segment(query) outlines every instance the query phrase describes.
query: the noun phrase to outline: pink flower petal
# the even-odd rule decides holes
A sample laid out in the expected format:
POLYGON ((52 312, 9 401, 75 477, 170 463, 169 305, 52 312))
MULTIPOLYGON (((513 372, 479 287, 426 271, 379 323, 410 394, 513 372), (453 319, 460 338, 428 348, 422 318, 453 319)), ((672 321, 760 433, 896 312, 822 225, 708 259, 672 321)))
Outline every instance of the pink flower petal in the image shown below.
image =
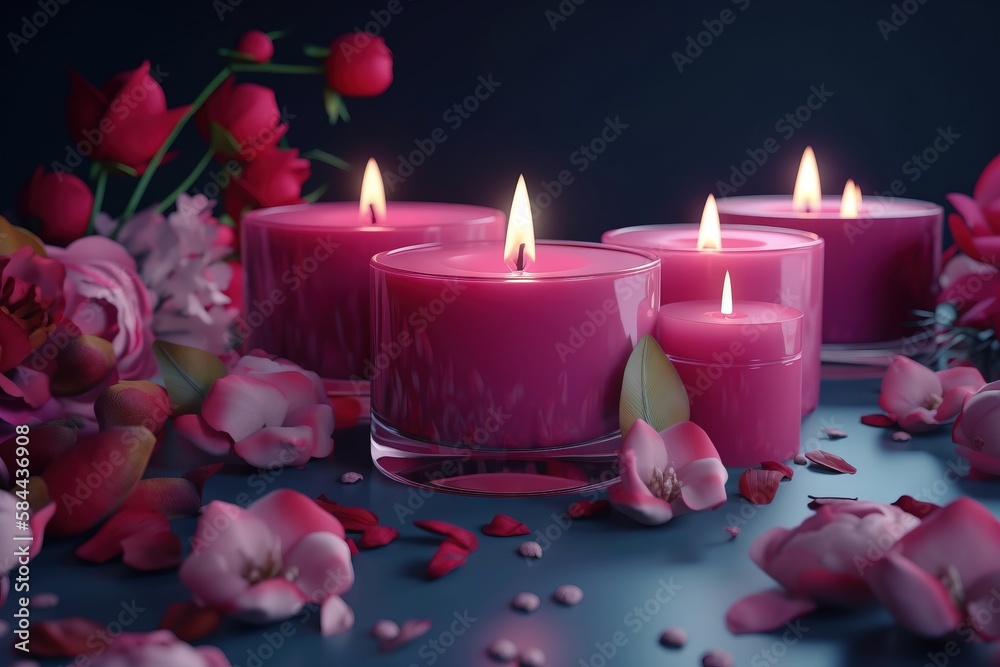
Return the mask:
POLYGON ((1000 571, 995 571, 971 583, 966 590, 966 609, 968 617, 968 621, 976 631, 980 637, 988 641, 994 641, 1000 638, 1000 615, 993 609, 1000 590, 1000 571))
POLYGON ((367 529, 363 532, 359 542, 360 547, 366 549, 371 549, 387 545, 396 539, 400 534, 397 529, 387 526, 375 526, 367 529))
POLYGON ((263 521, 278 538, 285 549, 291 548, 298 540, 311 533, 320 531, 333 533, 342 539, 345 537, 344 527, 339 521, 306 496, 290 489, 278 489, 257 500, 248 508, 248 512, 263 521))
POLYGON ((690 462, 676 472, 682 484, 680 496, 684 504, 691 510, 698 511, 714 508, 724 504, 727 498, 725 486, 728 479, 728 472, 720 460, 716 458, 702 458, 690 462))
POLYGON ((611 506, 609 501, 605 500, 598 500, 594 501, 586 500, 581 500, 571 504, 567 512, 571 519, 584 519, 609 510, 611 506))
POLYGON ((652 475, 653 469, 664 469, 669 464, 667 451, 662 437, 652 426, 640 419, 635 422, 621 445, 619 456, 623 456, 630 453, 634 455, 637 462, 639 477, 646 480, 652 475))
POLYGON ((816 609, 817 603, 808 599, 792 597, 783 590, 773 589, 742 598, 730 607, 726 614, 726 625, 731 633, 740 634, 766 632, 780 628, 787 623, 816 609))
POLYGON ((955 388, 962 387, 968 388, 971 394, 983 387, 987 384, 980 371, 974 367, 968 366, 956 366, 936 373, 945 391, 955 388))
POLYGON ((905 430, 912 433, 920 433, 932 430, 941 425, 935 416, 935 413, 925 408, 918 408, 908 413, 896 416, 900 427, 905 430))
POLYGON ((757 505, 770 504, 776 495, 780 482, 784 476, 782 472, 770 470, 747 469, 741 474, 738 486, 740 494, 752 503, 757 505))
POLYGON ((941 509, 941 506, 928 502, 918 500, 908 495, 904 495, 891 504, 916 517, 922 519, 937 510, 941 509))
POLYGON ((170 630, 179 639, 186 642, 193 642, 204 638, 215 632, 221 624, 223 617, 222 613, 215 609, 201 607, 190 601, 173 603, 168 607, 157 628, 170 630))
POLYGON ((671 503, 652 494, 644 482, 638 476, 635 460, 635 452, 627 452, 619 451, 619 464, 621 480, 608 489, 608 500, 615 509, 640 523, 647 525, 659 525, 673 519, 674 513, 671 503))
POLYGON ((92 652, 94 647, 90 645, 93 638, 106 630, 103 626, 83 617, 68 617, 63 619, 34 621, 32 624, 30 641, 28 645, 30 654, 37 657, 60 658, 68 658, 87 653, 92 652))
POLYGON ((878 404, 892 417, 898 420, 920 408, 925 408, 935 395, 938 399, 943 395, 944 390, 938 375, 925 366, 902 355, 897 355, 892 361, 883 379, 878 404))
POLYGON ((857 473, 857 468, 850 464, 842 458, 834 454, 821 450, 814 450, 805 453, 806 457, 815 464, 832 471, 840 473, 853 474, 857 473))
POLYGON ((285 426, 307 426, 312 433, 310 455, 314 458, 325 458, 333 453, 334 412, 329 404, 323 403, 306 406, 289 412, 285 422, 285 426))
POLYGON ((133 491, 122 504, 120 510, 148 510, 162 514, 168 519, 192 517, 197 515, 202 505, 200 494, 193 483, 183 478, 154 478, 141 480, 133 491))
POLYGON ((336 595, 331 595, 322 602, 321 611, 321 635, 326 636, 332 636, 344 633, 354 625, 355 617, 353 612, 343 599, 336 595))
POLYGON ((880 414, 875 414, 865 415, 860 418, 861 423, 869 426, 886 428, 890 428, 896 426, 896 423, 893 419, 886 415, 878 413, 880 414))
POLYGON ((482 527, 482 532, 488 535, 500 537, 506 537, 530 534, 530 529, 524 524, 509 516, 502 514, 498 514, 493 517, 490 523, 482 527))
POLYGON ((110 518, 92 537, 77 548, 75 554, 80 558, 93 562, 102 563, 123 554, 122 541, 133 535, 156 531, 159 527, 164 526, 169 530, 169 523, 163 515, 149 509, 122 509, 110 518))
POLYGON ((437 579, 465 564, 470 553, 465 546, 448 537, 438 548, 428 565, 426 575, 428 579, 437 579))
POLYGON ((1000 198, 1000 156, 996 156, 990 161, 979 176, 973 190, 973 195, 976 202, 982 205, 988 204, 1000 198))
POLYGON ((296 585, 283 578, 272 578, 252 585, 235 598, 228 607, 230 614, 247 623, 263 625, 288 619, 300 611, 307 599, 296 585))
POLYGON ((225 433, 238 442, 266 427, 279 427, 283 424, 288 408, 288 399, 277 387, 267 382, 246 375, 228 375, 217 380, 206 397, 201 410, 202 417, 211 428, 225 433))
POLYGON ((840 439, 845 438, 849 435, 841 429, 835 428, 825 427, 820 430, 830 439, 840 439))
POLYGON ((393 651, 413 641, 423 635, 430 630, 432 624, 430 620, 407 620, 401 625, 399 634, 393 639, 379 642, 379 651, 385 653, 393 651))
POLYGON ((339 595, 347 591, 354 583, 354 574, 349 547, 343 539, 328 532, 315 532, 303 538, 284 556, 286 571, 296 571, 295 584, 310 602, 319 603, 330 595, 339 595))
POLYGON ((761 464, 762 469, 772 471, 781 472, 783 476, 789 480, 793 478, 793 470, 788 466, 783 463, 776 461, 763 461, 761 464))
POLYGON ((728 535, 732 538, 739 536, 742 532, 740 528, 736 526, 725 526, 724 529, 728 535))
POLYGON ((164 517, 164 523, 155 529, 132 535, 122 540, 123 562, 130 567, 142 571, 169 569, 179 566, 181 562, 181 546, 179 538, 170 530, 169 524, 164 517))
POLYGON ((225 434, 211 428, 199 414, 184 414, 174 418, 174 425, 179 435, 199 449, 212 456, 222 457, 228 454, 232 446, 232 440, 225 434))
POLYGON ((266 469, 304 465, 311 457, 314 446, 313 430, 306 426, 289 427, 275 426, 264 428, 241 440, 235 441, 234 452, 252 466, 266 469))
POLYGON ((222 463, 214 463, 194 469, 182 475, 182 478, 187 480, 194 484, 199 497, 202 495, 204 486, 208 479, 215 475, 225 465, 222 463))
POLYGON ((360 551, 354 539, 352 538, 347 538, 346 541, 352 556, 359 555, 360 551))
POLYGON ((420 520, 413 521, 413 525, 427 531, 448 537, 456 543, 460 545, 468 552, 476 551, 479 545, 477 537, 470 531, 454 524, 448 522, 437 520, 420 520))
POLYGON ((962 621, 962 615, 952 600, 948 591, 938 579, 897 552, 893 551, 878 559, 863 576, 874 594, 902 626, 918 634, 929 637, 937 637, 953 632, 962 621))
POLYGON ((973 198, 961 193, 950 193, 945 196, 959 214, 974 236, 985 236, 992 235, 992 230, 980 206, 973 198))

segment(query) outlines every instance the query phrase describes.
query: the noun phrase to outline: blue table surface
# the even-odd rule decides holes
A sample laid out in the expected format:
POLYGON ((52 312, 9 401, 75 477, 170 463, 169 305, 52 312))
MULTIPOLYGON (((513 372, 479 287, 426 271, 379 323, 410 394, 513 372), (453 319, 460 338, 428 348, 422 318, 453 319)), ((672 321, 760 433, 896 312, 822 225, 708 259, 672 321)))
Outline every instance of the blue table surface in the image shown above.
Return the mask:
MULTIPOLYGON (((820 612, 803 618, 796 631, 733 636, 725 629, 724 612, 738 598, 774 585, 747 557, 752 541, 772 526, 794 526, 809 515, 807 496, 851 496, 890 502, 905 494, 942 504, 964 494, 1000 511, 1000 483, 968 481, 949 472, 966 466, 954 452, 948 428, 901 443, 891 441, 891 431, 860 425, 859 416, 877 411, 878 380, 827 381, 823 384, 820 408, 803 420, 802 449, 822 448, 839 454, 858 467, 857 475, 833 475, 794 465, 795 479, 783 483, 772 505, 755 507, 736 493, 739 469, 730 469, 729 500, 718 510, 684 516, 660 527, 642 527, 617 514, 569 522, 563 513, 578 496, 508 499, 474 498, 422 491, 390 481, 371 466, 366 428, 337 433, 334 457, 270 475, 227 467, 206 484, 205 498, 233 501, 242 493, 254 499, 276 488, 291 487, 313 497, 323 493, 340 502, 374 509, 383 524, 399 528, 402 537, 386 547, 361 553, 354 560, 356 583, 344 597, 356 614, 355 628, 343 635, 325 638, 319 633, 318 616, 284 626, 255 627, 229 622, 203 642, 221 647, 235 666, 285 665, 458 666, 492 665, 484 649, 502 636, 522 647, 542 648, 550 666, 700 665, 701 655, 711 647, 730 651, 739 665, 892 666, 919 667, 943 659, 944 642, 924 640, 897 628, 888 614, 877 607, 848 613, 820 612), (422 575, 439 539, 412 526, 413 519, 443 519, 477 531, 497 513, 507 513, 529 525, 545 553, 540 560, 526 560, 515 551, 526 537, 496 538, 480 534, 480 547, 464 566, 434 582, 422 575), (380 654, 368 632, 374 620, 428 618, 434 623, 429 633, 392 654, 380 654), (560 584, 580 585, 586 597, 575 607, 559 606, 550 597, 560 584), (534 591, 543 602, 532 615, 512 611, 510 600, 520 591, 534 591), (659 634, 670 625, 685 628, 690 641, 680 650, 660 646, 659 634), (363 483, 341 484, 338 477, 350 469, 365 474, 363 483), (830 442, 819 429, 841 427, 849 437, 830 442), (743 534, 730 540, 724 526, 739 525, 743 534)), ((139 573, 117 562, 93 566, 72 555, 81 538, 49 541, 32 565, 32 592, 55 592, 62 599, 56 608, 31 612, 34 620, 80 615, 114 626, 126 606, 137 609, 127 631, 154 630, 168 605, 189 598, 175 571, 139 573)), ((984 665, 991 647, 959 642, 959 655, 946 658, 950 666, 984 665)), ((196 519, 173 521, 187 554, 196 519)), ((178 474, 182 469, 159 468, 149 474, 178 474)), ((2 616, 9 620, 15 606, 9 601, 2 616)), ((64 660, 42 662, 46 665, 73 664, 64 660)))

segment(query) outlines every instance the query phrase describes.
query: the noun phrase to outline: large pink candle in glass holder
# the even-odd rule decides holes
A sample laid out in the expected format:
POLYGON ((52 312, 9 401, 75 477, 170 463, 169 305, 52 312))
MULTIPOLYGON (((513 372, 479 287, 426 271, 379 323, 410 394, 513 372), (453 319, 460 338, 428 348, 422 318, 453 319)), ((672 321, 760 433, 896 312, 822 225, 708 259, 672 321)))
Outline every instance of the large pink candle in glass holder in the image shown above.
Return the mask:
POLYGON ((741 299, 783 304, 801 310, 804 315, 802 326, 802 414, 812 412, 819 404, 821 369, 821 341, 823 306, 823 240, 813 233, 778 228, 736 225, 722 225, 717 242, 699 250, 699 236, 714 209, 707 206, 702 226, 687 224, 654 225, 626 228, 606 232, 601 239, 605 243, 648 249, 661 258, 661 304, 715 298, 727 270, 739 287, 741 299))
POLYGON ((495 495, 530 495, 577 490, 611 482, 613 474, 598 476, 610 470, 619 443, 618 410, 624 367, 638 339, 653 331, 660 286, 659 259, 647 252, 588 243, 539 241, 534 260, 513 271, 506 261, 503 242, 449 246, 427 245, 380 253, 372 259, 373 363, 378 370, 372 381, 372 456, 378 467, 395 479, 449 491, 495 495))
POLYGON ((691 421, 702 427, 712 439, 725 465, 737 467, 756 465, 766 460, 784 461, 798 453, 800 448, 803 314, 799 310, 778 304, 740 300, 726 304, 725 296, 721 309, 719 301, 691 301, 666 304, 661 307, 655 337, 677 371, 687 390, 691 408, 691 421))
POLYGON ((376 370, 371 362, 370 311, 370 259, 376 253, 404 246, 433 242, 448 244, 504 239, 505 216, 501 211, 483 207, 444 203, 390 202, 375 222, 359 213, 359 203, 341 202, 296 205, 249 211, 240 222, 245 286, 243 332, 246 349, 258 348, 285 357, 322 376, 330 394, 365 395, 376 370))
POLYGON ((901 339, 917 332, 906 324, 913 321, 916 309, 933 311, 941 263, 943 208, 937 204, 907 199, 865 196, 863 200, 853 183, 849 182, 843 197, 820 197, 815 158, 807 150, 796 188, 797 195, 807 173, 816 179, 812 197, 804 196, 800 205, 787 196, 748 196, 718 199, 718 207, 721 223, 777 226, 813 232, 825 240, 824 313, 822 339, 824 344, 856 346, 863 349, 896 347, 901 339))

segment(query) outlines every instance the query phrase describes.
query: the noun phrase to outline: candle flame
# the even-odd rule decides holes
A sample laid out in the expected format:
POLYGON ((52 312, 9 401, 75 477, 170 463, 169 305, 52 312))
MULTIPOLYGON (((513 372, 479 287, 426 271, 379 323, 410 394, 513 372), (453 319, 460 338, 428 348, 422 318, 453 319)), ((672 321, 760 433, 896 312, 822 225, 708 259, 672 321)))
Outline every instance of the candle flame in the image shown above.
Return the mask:
POLYGON ((535 260, 535 246, 533 224, 530 201, 522 174, 518 180, 513 198, 507 230, 504 252, 504 260, 511 271, 523 271, 529 263, 535 260))
POLYGON ((381 174, 374 158, 370 158, 367 163, 364 174, 362 183, 359 214, 362 221, 373 223, 385 223, 387 213, 385 195, 381 174))
POLYGON ((697 249, 721 249, 721 230, 718 209, 714 195, 709 194, 703 211, 697 239, 697 249))
POLYGON ((733 312, 733 304, 731 280, 728 270, 725 275, 721 304, 721 312, 725 315, 731 315, 733 312))
POLYGON ((793 196, 793 210, 797 212, 817 212, 821 210, 822 199, 820 179, 815 155, 811 147, 807 146, 803 154, 794 187, 793 196))
POLYGON ((844 218, 857 218, 861 209, 862 199, 861 191, 860 187, 856 185, 851 178, 847 182, 842 196, 840 210, 840 216, 844 218))

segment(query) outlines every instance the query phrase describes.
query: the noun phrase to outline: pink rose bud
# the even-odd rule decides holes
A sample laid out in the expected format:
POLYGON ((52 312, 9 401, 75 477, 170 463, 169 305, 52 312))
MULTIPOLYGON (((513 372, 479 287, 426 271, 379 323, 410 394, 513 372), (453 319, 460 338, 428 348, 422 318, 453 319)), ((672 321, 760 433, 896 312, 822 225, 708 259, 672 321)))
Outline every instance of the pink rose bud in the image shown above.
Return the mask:
POLYGON ((271 38, 264 32, 257 30, 251 30, 243 34, 238 42, 236 48, 237 52, 246 56, 250 61, 261 64, 270 61, 274 53, 274 47, 271 38))

